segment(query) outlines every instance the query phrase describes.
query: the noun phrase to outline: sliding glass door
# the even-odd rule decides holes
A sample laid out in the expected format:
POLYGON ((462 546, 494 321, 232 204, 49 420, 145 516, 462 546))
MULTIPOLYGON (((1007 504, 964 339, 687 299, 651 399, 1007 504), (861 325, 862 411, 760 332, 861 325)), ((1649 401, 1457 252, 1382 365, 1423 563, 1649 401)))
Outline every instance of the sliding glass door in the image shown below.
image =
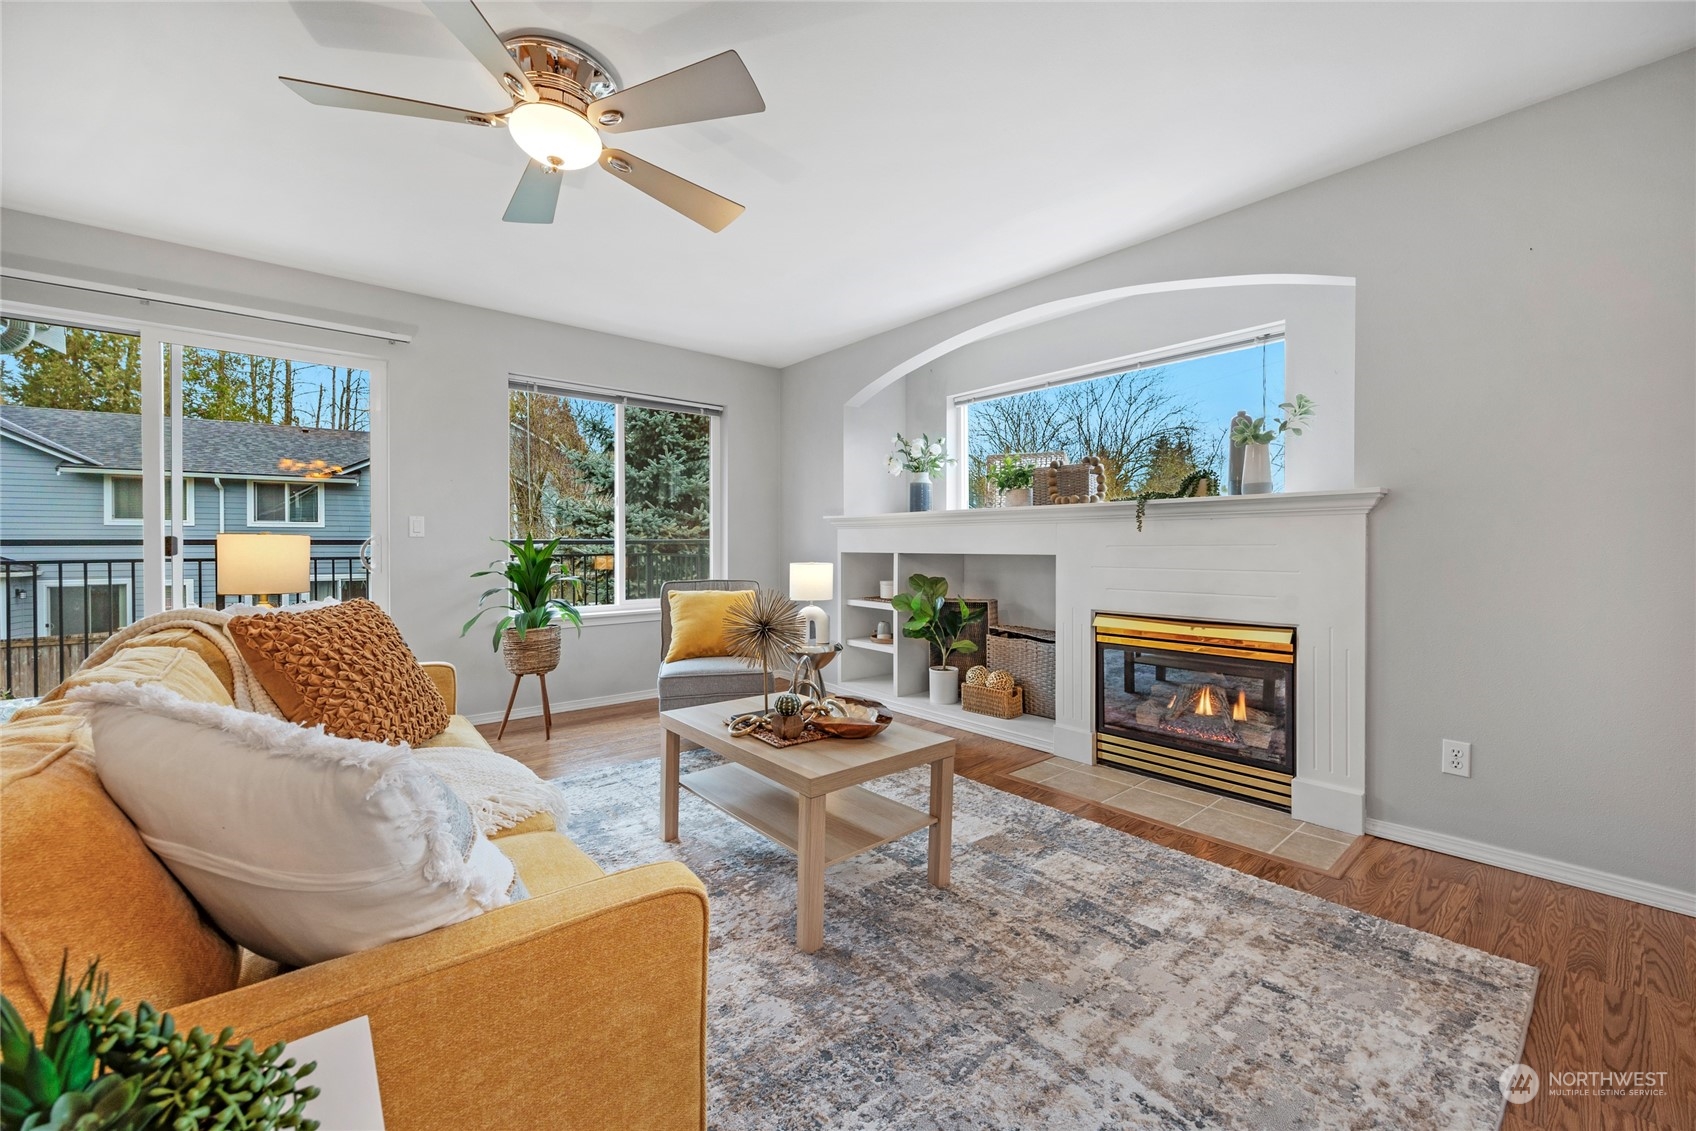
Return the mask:
POLYGON ((53 686, 112 634, 143 615, 263 596, 284 602, 381 594, 380 559, 372 554, 372 372, 358 359, 207 336, 19 316, 0 320, 0 556, 4 559, 2 699, 38 695, 53 686), (220 592, 216 539, 223 533, 295 535, 309 539, 309 569, 290 593, 220 592))

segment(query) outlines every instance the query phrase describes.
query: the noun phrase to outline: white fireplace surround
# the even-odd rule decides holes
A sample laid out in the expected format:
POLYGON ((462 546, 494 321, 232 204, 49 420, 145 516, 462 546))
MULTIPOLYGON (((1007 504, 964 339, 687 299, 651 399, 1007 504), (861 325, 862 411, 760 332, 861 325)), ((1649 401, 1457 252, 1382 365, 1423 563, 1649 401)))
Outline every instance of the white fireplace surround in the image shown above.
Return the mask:
POLYGON ((1294 817, 1350 833, 1363 833, 1368 757, 1365 741, 1366 683, 1367 515, 1387 493, 1379 488, 1150 501, 1141 533, 1136 528, 1135 503, 835 516, 839 554, 891 553, 905 555, 1053 555, 1055 572, 1056 702, 1053 753, 1084 763, 1093 760, 1094 662, 1092 615, 1099 611, 1296 627, 1296 766, 1292 805, 1294 817))

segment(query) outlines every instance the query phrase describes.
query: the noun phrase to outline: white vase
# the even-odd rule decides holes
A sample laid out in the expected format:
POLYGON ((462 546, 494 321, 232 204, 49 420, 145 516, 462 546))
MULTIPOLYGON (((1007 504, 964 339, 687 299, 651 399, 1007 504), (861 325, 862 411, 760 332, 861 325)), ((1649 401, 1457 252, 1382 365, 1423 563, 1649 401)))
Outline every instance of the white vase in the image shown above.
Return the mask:
POLYGON ((1002 493, 1003 506, 1014 507, 1028 506, 1032 504, 1032 487, 1005 489, 1002 493))
POLYGON ((944 705, 957 704, 959 700, 959 669, 945 666, 929 668, 929 702, 935 705, 944 705))
POLYGON ((1272 493, 1273 489, 1270 455, 1270 444, 1245 444, 1243 450, 1243 462, 1241 486, 1242 494, 1272 493))

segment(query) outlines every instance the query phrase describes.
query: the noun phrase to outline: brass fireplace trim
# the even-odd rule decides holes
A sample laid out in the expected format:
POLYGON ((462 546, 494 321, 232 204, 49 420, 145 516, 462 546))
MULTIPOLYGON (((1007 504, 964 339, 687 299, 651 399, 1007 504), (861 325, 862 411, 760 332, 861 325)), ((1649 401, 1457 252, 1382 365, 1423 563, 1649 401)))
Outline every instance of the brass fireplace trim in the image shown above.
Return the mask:
POLYGON ((1228 762, 1152 743, 1096 733, 1096 752, 1098 760, 1128 769, 1191 782, 1210 789, 1272 804, 1287 811, 1291 806, 1291 775, 1274 770, 1228 762))
POLYGON ((1101 643, 1293 664, 1294 660, 1294 628, 1252 626, 1098 613, 1093 618, 1096 641, 1101 643))

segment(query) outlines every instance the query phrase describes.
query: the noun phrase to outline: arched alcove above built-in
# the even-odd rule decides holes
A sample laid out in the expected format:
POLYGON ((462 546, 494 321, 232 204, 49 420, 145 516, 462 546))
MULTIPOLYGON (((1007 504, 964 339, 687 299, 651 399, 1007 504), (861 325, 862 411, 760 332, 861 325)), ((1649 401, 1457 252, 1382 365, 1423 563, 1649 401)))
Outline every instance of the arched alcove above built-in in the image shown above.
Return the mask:
POLYGON ((918 352, 858 390, 844 408, 844 513, 870 513, 889 508, 892 492, 872 478, 883 474, 881 459, 893 431, 942 433, 948 429, 951 399, 973 392, 1105 372, 1159 353, 1277 331, 1285 336, 1286 393, 1304 392, 1320 404, 1318 421, 1304 436, 1287 438, 1286 491, 1347 489, 1354 486, 1354 280, 1348 277, 1293 274, 1258 274, 1131 285, 1046 302, 987 321, 918 352))

